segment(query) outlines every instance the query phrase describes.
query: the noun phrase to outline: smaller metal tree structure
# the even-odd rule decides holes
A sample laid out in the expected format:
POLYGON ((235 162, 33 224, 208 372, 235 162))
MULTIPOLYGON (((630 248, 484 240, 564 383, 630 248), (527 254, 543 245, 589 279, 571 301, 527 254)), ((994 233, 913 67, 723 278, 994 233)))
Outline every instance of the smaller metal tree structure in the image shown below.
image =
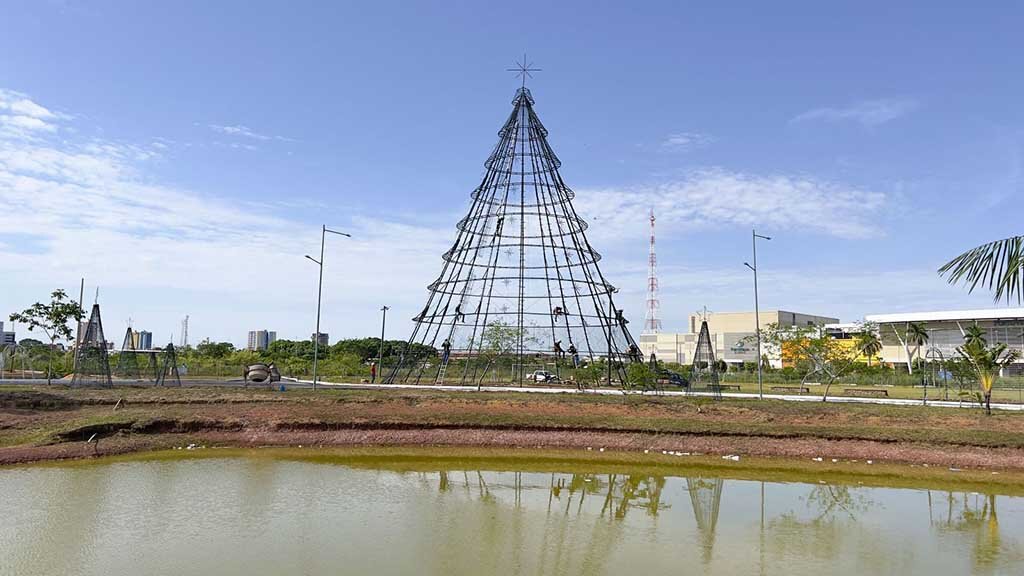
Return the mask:
POLYGON ((712 392, 719 398, 721 394, 721 390, 718 369, 708 327, 707 321, 703 319, 692 364, 690 390, 696 391, 704 389, 712 392))
POLYGON ((156 382, 156 386, 169 386, 171 385, 180 387, 181 383, 176 354, 176 351, 172 343, 168 343, 163 352, 163 362, 157 377, 156 382), (169 383, 167 377, 170 375, 174 377, 169 383))
POLYGON ((141 375, 131 327, 127 327, 121 350, 118 357, 118 362, 113 374, 119 377, 127 379, 141 380, 141 375))
POLYGON ((105 339, 102 326, 99 305, 94 303, 84 335, 76 350, 76 369, 70 386, 93 386, 112 387, 111 375, 105 339))

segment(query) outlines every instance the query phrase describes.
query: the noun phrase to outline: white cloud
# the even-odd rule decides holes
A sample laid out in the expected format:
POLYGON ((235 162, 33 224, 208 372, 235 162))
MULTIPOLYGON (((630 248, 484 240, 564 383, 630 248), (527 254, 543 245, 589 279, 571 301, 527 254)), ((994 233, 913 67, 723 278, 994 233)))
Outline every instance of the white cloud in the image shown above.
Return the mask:
POLYGON ((226 125, 210 124, 209 127, 213 130, 225 134, 233 136, 239 136, 261 141, 267 141, 273 138, 270 136, 258 133, 243 125, 226 125))
POLYGON ((42 133, 54 133, 58 127, 52 122, 65 117, 47 109, 31 100, 23 93, 0 89, 0 137, 24 139, 31 139, 42 133))
POLYGON ((864 100, 844 108, 826 107, 816 108, 802 113, 792 118, 791 122, 800 122, 821 120, 833 122, 838 121, 851 121, 859 123, 865 126, 877 126, 896 119, 913 111, 918 107, 918 102, 912 99, 898 98, 864 100))
POLYGON ((714 142, 714 138, 706 134, 691 132, 680 132, 669 135, 662 143, 662 147, 668 149, 680 151, 685 151, 703 147, 708 145, 714 142))
MULTIPOLYGON (((152 157, 154 148, 114 142, 86 141, 52 137, 52 132, 31 139, 0 132, 0 203, 4 208, 4 224, 0 232, 0 277, 21 280, 7 283, 0 299, 0 311, 20 310, 56 286, 64 286, 84 275, 89 283, 104 286, 104 292, 129 294, 130 301, 106 302, 109 326, 130 315, 139 320, 160 316, 150 327, 177 326, 165 316, 192 309, 196 334, 240 342, 244 325, 277 327, 283 337, 302 337, 311 321, 305 314, 315 293, 316 273, 301 255, 319 250, 319 226, 282 216, 282 210, 245 201, 217 198, 150 182, 142 172, 141 162, 152 157), (170 300, 154 301, 145 295, 172 292, 170 300), (291 314, 299 306, 302 314, 291 314)), ((315 216, 352 232, 353 239, 329 240, 324 277, 326 326, 334 314, 336 331, 361 333, 361 327, 372 324, 382 301, 409 317, 421 306, 425 290, 410 289, 410 284, 423 287, 436 276, 442 255, 455 235, 455 215, 445 227, 433 228, 351 215, 344 210, 318 209, 315 216)), ((63 117, 53 116, 54 126, 62 127, 63 117)))
POLYGON ((635 229, 636 223, 644 221, 644 215, 653 207, 660 223, 674 230, 709 228, 724 226, 756 226, 767 230, 796 229, 850 239, 873 237, 883 234, 874 222, 887 202, 885 194, 825 180, 804 176, 776 175, 754 175, 717 169, 695 171, 683 179, 652 186, 629 189, 601 189, 582 192, 577 196, 580 212, 595 222, 594 228, 601 236, 617 236, 635 229))

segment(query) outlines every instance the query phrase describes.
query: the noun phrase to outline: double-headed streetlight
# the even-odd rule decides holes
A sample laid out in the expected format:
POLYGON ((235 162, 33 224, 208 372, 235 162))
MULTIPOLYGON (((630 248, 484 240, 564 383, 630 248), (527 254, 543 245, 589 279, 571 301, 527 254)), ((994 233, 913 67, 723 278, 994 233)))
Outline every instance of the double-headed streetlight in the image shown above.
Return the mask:
POLYGON ((318 374, 318 353, 320 337, 320 319, 322 290, 323 268, 325 238, 326 233, 330 233, 351 238, 350 234, 329 229, 322 225, 322 231, 320 259, 318 260, 308 255, 304 257, 319 265, 318 297, 317 304, 316 329, 313 337, 314 349, 313 382, 313 390, 317 390, 318 374))
POLYGON ((757 347, 757 369, 758 381, 759 399, 763 399, 762 366, 761 336, 760 332, 759 315, 756 249, 756 243, 757 239, 771 240, 771 238, 766 236, 757 234, 755 230, 752 230, 753 265, 744 261, 745 266, 752 270, 754 279, 755 313, 755 324, 757 347))

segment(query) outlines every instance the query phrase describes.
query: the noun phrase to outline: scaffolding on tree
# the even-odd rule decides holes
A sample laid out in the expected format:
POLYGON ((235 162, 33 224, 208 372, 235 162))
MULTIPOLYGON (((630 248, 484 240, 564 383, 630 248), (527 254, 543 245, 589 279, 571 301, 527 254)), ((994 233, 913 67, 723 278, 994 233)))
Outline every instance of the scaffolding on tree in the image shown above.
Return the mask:
POLYGON ((155 386, 181 386, 181 382, 175 348, 173 344, 169 342, 162 353, 163 361, 156 379, 155 386), (172 380, 168 383, 167 376, 173 376, 172 380))
POLYGON ((721 390, 718 367, 710 337, 708 325, 706 320, 702 320, 696 348, 693 358, 689 390, 694 392, 701 391, 709 391, 714 393, 717 398, 721 398, 721 390))
POLYGON ((601 257, 584 234, 588 226, 572 205, 574 194, 559 174, 560 162, 547 142, 547 132, 534 111, 534 100, 525 86, 515 93, 512 113, 499 132, 499 141, 485 163, 486 171, 479 186, 472 192, 469 213, 457 223, 457 240, 443 256, 441 275, 429 285, 427 303, 413 319, 415 324, 408 343, 388 377, 387 383, 447 382, 476 385, 486 381, 507 380, 522 384, 528 372, 541 368, 554 372, 590 362, 611 361, 605 367, 610 381, 626 382, 624 364, 643 360, 622 312, 613 302, 617 289, 605 278, 598 265, 601 257))
POLYGON ((114 375, 120 378, 138 380, 142 379, 131 327, 128 326, 119 355, 117 365, 114 371, 114 375))
POLYGON ((99 305, 94 303, 85 331, 75 350, 75 364, 76 368, 71 383, 72 387, 87 386, 112 387, 112 383, 107 346, 103 331, 99 305))

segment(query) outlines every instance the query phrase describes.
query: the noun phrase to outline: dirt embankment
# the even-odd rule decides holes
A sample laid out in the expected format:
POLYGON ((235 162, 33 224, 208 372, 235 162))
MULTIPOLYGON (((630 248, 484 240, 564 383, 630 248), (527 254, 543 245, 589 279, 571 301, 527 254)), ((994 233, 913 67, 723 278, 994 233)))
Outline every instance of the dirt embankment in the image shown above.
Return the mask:
POLYGON ((215 446, 397 446, 418 445, 580 449, 690 453, 897 462, 961 468, 1024 471, 1024 415, 1004 414, 988 417, 976 411, 944 409, 741 401, 706 402, 675 398, 631 398, 576 395, 536 396, 505 394, 454 395, 428 392, 370 391, 287 392, 187 388, 178 390, 130 389, 83 391, 56 389, 0 391, 0 464, 113 454, 197 444, 215 446))

